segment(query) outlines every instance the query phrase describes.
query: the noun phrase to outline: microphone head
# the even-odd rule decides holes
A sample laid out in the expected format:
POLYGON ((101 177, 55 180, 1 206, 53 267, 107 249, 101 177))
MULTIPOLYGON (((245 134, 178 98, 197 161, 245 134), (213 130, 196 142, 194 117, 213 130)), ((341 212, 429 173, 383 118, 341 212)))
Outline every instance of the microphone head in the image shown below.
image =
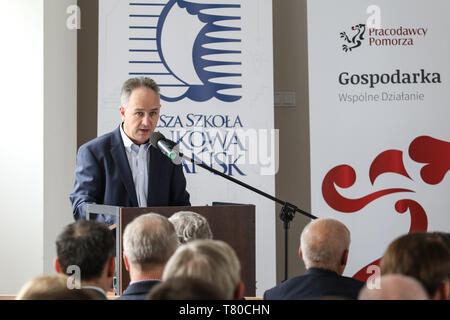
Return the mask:
POLYGON ((157 147, 158 142, 161 140, 165 140, 165 139, 164 135, 159 132, 153 132, 150 137, 150 142, 152 146, 157 147))

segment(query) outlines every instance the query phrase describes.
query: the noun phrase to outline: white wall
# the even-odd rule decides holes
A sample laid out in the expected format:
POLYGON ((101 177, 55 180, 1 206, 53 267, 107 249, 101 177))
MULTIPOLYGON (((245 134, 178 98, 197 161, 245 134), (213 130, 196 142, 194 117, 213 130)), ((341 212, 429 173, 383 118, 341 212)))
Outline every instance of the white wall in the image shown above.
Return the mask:
POLYGON ((0 31, 2 46, 0 53, 0 83, 2 102, 2 122, 0 126, 1 147, 0 168, 0 188, 1 192, 0 211, 1 216, 0 231, 0 259, 0 293, 11 293, 16 291, 23 281, 43 271, 42 259, 43 251, 43 103, 43 0, 8 0, 0 2, 0 31))
POLYGON ((62 228, 73 221, 70 202, 68 197, 73 187, 74 172, 76 160, 76 131, 77 109, 77 29, 71 30, 66 27, 66 22, 70 15, 65 12, 70 5, 76 4, 76 0, 44 0, 44 129, 44 273, 53 273, 53 261, 56 255, 55 241, 62 228))
POLYGON ((0 221, 0 294, 15 294, 25 282, 35 276, 50 272, 54 253, 53 243, 56 235, 61 229, 63 225, 71 221, 70 207, 68 197, 73 179, 76 143, 76 31, 69 32, 65 26, 67 1, 55 0, 1 0, 0 5, 0 33, 2 44, 0 52, 0 91, 2 99, 3 119, 0 129, 1 152, 0 161, 0 221), (44 61, 44 7, 46 24, 45 33, 45 50, 46 56, 44 61))

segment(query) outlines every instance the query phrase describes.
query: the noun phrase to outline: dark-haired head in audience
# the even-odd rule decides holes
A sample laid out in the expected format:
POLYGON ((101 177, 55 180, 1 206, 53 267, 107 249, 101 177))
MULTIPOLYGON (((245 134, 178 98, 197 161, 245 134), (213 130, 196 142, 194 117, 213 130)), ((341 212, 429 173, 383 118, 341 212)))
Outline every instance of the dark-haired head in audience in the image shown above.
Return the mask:
POLYGON ((389 274, 379 277, 379 285, 370 286, 368 282, 359 293, 358 300, 428 300, 428 294, 420 283, 415 279, 408 276, 397 274, 389 274))
POLYGON ((168 220, 174 225, 180 244, 183 244, 189 241, 200 239, 212 239, 213 237, 209 224, 206 218, 201 215, 191 211, 180 211, 173 214, 168 220))
POLYGON ((168 279, 154 286, 146 298, 150 300, 225 300, 226 296, 217 288, 217 286, 202 280, 203 279, 182 276, 168 279))
POLYGON ((380 266, 382 275, 391 274, 403 274, 415 278, 423 285, 431 299, 440 300, 448 300, 450 293, 450 250, 441 238, 437 234, 422 232, 414 232, 402 236, 393 241, 388 247, 381 261, 380 266))
POLYGON ((61 234, 58 237, 56 241, 57 257, 55 261, 55 268, 58 273, 66 274, 74 278, 80 277, 82 287, 91 291, 102 299, 106 299, 106 293, 111 287, 115 269, 115 240, 110 230, 105 224, 90 220, 80 220, 65 227, 61 234))
POLYGON ((84 289, 69 288, 68 282, 72 282, 70 278, 64 275, 59 275, 55 276, 40 276, 33 279, 28 282, 22 287, 15 300, 96 300, 98 297, 88 290, 84 289))
POLYGON ((125 265, 130 274, 130 284, 117 300, 145 300, 148 293, 152 287, 160 282, 163 270, 167 262, 178 246, 178 239, 174 227, 167 218, 161 215, 152 213, 139 216, 126 226, 123 237, 123 256, 125 265))
POLYGON ((360 281, 347 277, 342 276, 346 265, 349 252, 350 240, 350 233, 346 226, 337 220, 321 218, 310 222, 304 229, 301 235, 299 253, 305 264, 307 270, 305 275, 294 277, 268 290, 264 294, 264 299, 271 300, 321 299, 325 297, 342 297, 356 300, 359 290, 363 287, 364 283, 360 281))
POLYGON ((163 277, 163 282, 174 277, 185 276, 205 281, 215 287, 226 300, 242 299, 244 291, 244 285, 241 279, 241 267, 240 262, 234 250, 225 242, 218 240, 203 239, 191 241, 179 247, 172 257, 169 260, 164 270, 163 277))
POLYGON ((450 233, 446 232, 437 231, 435 232, 431 232, 431 234, 437 235, 439 237, 443 240, 449 249, 450 249, 450 233))

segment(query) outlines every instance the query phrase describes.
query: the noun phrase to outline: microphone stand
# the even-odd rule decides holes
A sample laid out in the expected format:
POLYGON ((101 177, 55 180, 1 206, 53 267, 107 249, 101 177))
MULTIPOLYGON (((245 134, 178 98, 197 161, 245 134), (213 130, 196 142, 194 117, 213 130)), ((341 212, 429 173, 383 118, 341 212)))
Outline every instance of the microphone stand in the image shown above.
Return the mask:
POLYGON ((306 212, 300 209, 296 206, 292 204, 279 199, 268 194, 245 183, 227 175, 200 162, 196 161, 180 152, 177 154, 184 159, 209 171, 220 176, 241 186, 248 189, 277 203, 283 206, 279 215, 280 219, 283 221, 283 225, 285 238, 285 251, 284 255, 285 269, 285 274, 284 281, 288 280, 288 235, 290 224, 294 217, 296 212, 300 213, 305 216, 312 219, 317 219, 317 217, 306 212))

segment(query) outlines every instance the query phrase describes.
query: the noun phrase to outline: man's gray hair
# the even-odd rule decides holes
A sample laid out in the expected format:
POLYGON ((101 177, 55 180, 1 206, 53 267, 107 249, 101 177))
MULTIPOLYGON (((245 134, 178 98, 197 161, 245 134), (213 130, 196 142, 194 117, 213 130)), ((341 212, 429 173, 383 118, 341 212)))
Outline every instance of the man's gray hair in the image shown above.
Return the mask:
POLYGON ((186 276, 201 279, 217 287, 227 299, 233 299, 237 287, 241 279, 241 266, 238 258, 234 250, 225 242, 218 240, 202 239, 204 240, 195 240, 180 246, 167 263, 163 273, 162 281, 179 276, 186 276))
POLYGON ((344 224, 334 219, 321 218, 310 222, 304 229, 301 235, 300 244, 302 250, 304 263, 307 269, 314 267, 335 270, 340 265, 342 254, 350 247, 350 232, 344 224))
POLYGON ((213 237, 209 224, 206 218, 199 214, 195 212, 189 211, 180 211, 173 214, 168 220, 173 223, 180 243, 183 244, 193 240, 200 239, 212 239, 213 237))
POLYGON ((139 268, 143 270, 150 265, 164 265, 175 251, 178 246, 178 240, 173 224, 165 217, 155 213, 150 213, 139 216, 126 226, 123 236, 123 243, 124 251, 131 265, 135 268, 139 268))
POLYGON ((121 91, 121 107, 126 108, 128 104, 130 96, 133 90, 134 90, 141 87, 145 87, 152 90, 156 93, 159 94, 160 90, 159 87, 153 79, 146 77, 138 77, 134 78, 131 78, 126 81, 123 85, 121 91))

